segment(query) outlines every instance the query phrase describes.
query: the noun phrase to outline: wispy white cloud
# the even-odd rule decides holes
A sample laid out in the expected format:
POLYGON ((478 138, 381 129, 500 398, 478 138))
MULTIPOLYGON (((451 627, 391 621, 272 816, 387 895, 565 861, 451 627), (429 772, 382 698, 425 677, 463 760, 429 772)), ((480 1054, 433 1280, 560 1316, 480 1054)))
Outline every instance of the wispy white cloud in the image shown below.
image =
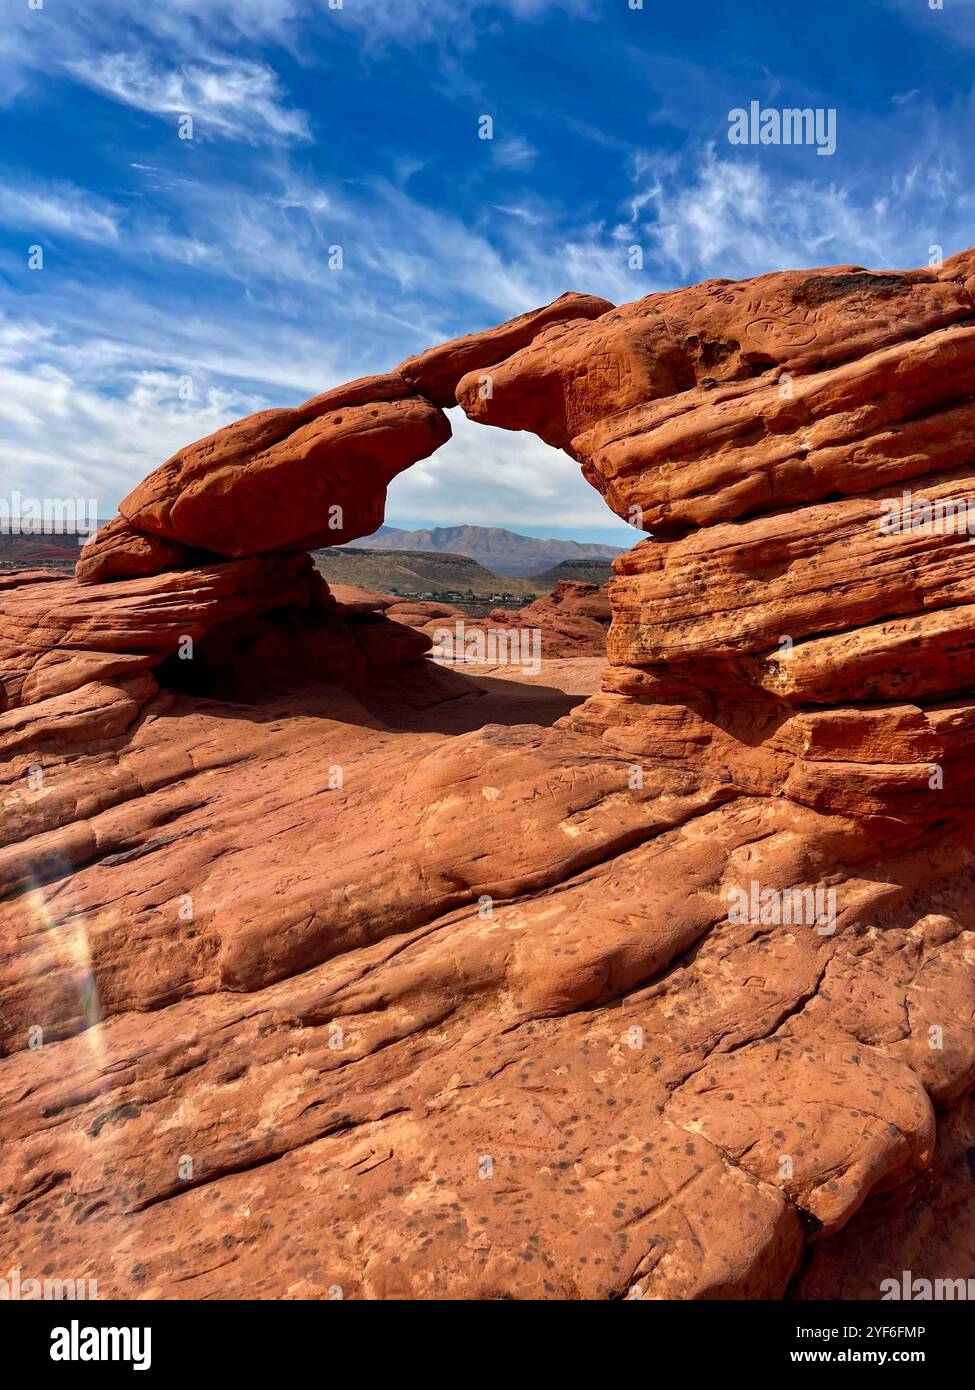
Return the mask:
POLYGON ((523 137, 519 136, 498 139, 492 146, 492 159, 497 166, 505 170, 527 171, 532 168, 538 158, 538 150, 523 137))
POLYGON ((0 225, 34 234, 50 232, 85 241, 111 244, 118 241, 119 209, 105 200, 66 182, 40 180, 28 175, 15 175, 7 173, 0 183, 0 225))
POLYGON ((942 245, 947 254, 969 244, 973 195, 959 187, 957 171, 952 168, 950 147, 945 145, 936 159, 893 174, 886 183, 876 182, 866 198, 862 187, 800 179, 756 157, 722 158, 709 146, 695 164, 677 161, 656 170, 644 163, 637 171, 637 191, 631 202, 631 220, 617 228, 617 236, 646 246, 650 268, 679 282, 713 275, 745 277, 787 267, 848 263, 880 267, 926 264, 931 244, 942 245))
POLYGON ((343 9, 335 12, 337 21, 356 25, 369 36, 379 41, 463 43, 475 21, 490 25, 498 13, 507 14, 519 20, 534 21, 554 12, 591 17, 598 13, 598 0, 495 0, 489 5, 483 0, 344 0, 343 9))
POLYGON ((190 439, 197 438, 264 403, 261 398, 221 385, 200 372, 196 375, 144 368, 142 353, 121 349, 91 358, 79 354, 77 340, 41 322, 13 322, 0 316, 0 470, 5 486, 31 496, 92 496, 99 500, 99 515, 111 515, 129 480, 135 481, 190 439))
POLYGON ((193 185, 177 192, 169 207, 179 207, 180 231, 163 234, 149 216, 134 214, 124 236, 125 253, 136 256, 148 249, 194 265, 213 277, 245 284, 253 295, 284 297, 311 286, 321 295, 316 312, 331 325, 341 325, 355 343, 369 334, 376 341, 407 341, 412 352, 427 334, 449 336, 518 313, 576 286, 613 297, 633 292, 622 252, 601 224, 566 227, 563 210, 536 198, 527 216, 485 209, 484 225, 471 226, 461 215, 427 204, 393 183, 378 179, 357 187, 328 186, 281 160, 265 169, 265 188, 259 194, 228 182, 193 185), (336 268, 334 247, 342 247, 341 268, 336 268), (166 235, 177 237, 171 248, 166 235))
POLYGON ((78 79, 114 98, 142 109, 171 115, 182 102, 180 114, 206 105, 211 128, 253 139, 305 139, 305 114, 287 106, 273 70, 261 64, 249 65, 235 56, 240 44, 274 44, 304 61, 312 33, 327 40, 329 29, 353 31, 366 46, 436 44, 441 50, 469 47, 476 29, 489 29, 501 14, 531 22, 552 14, 597 16, 599 0, 344 0, 340 9, 322 0, 176 0, 135 6, 132 0, 98 0, 97 5, 59 7, 55 24, 46 10, 32 10, 11 0, 0 35, 0 104, 17 98, 35 74, 55 75, 72 68, 78 79), (264 110, 252 121, 242 123, 227 111, 234 90, 247 92, 264 110), (119 52, 119 34, 126 36, 125 52, 119 52))
POLYGON ((306 113, 286 106, 276 73, 264 64, 214 56, 174 67, 151 61, 145 54, 110 52, 65 63, 67 71, 78 81, 116 101, 163 118, 178 119, 188 114, 193 120, 193 139, 215 133, 256 143, 291 142, 311 139, 306 113))

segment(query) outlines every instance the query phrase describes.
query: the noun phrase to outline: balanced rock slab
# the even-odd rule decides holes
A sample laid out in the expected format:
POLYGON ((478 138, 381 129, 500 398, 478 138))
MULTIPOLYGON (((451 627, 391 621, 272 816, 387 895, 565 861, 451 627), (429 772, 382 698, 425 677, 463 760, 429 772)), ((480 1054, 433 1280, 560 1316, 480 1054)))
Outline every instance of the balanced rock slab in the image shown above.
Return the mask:
POLYGON ((121 515, 136 530, 229 557, 243 557, 281 550, 303 550, 348 541, 375 531, 382 522, 387 483, 400 471, 430 454, 450 437, 450 425, 441 410, 418 395, 324 409, 282 436, 280 418, 267 422, 244 421, 178 453, 120 502, 121 515))

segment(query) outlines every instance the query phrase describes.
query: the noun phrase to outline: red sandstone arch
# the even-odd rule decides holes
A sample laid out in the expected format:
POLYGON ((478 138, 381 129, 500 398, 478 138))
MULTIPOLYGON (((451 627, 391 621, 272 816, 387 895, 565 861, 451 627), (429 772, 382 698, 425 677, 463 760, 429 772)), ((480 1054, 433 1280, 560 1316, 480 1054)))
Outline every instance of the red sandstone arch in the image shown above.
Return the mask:
POLYGON ((650 1297, 780 1296, 808 1235, 833 1233, 878 1185, 889 1190, 932 1162, 935 1105, 954 1104, 975 1077, 970 866, 975 835, 975 551, 964 534, 879 531, 883 498, 906 487, 934 501, 973 495, 975 256, 967 252, 941 268, 891 276, 845 267, 697 286, 615 309, 575 298, 285 411, 264 412, 183 450, 138 487, 82 558, 78 581, 28 573, 0 578, 0 744, 8 761, 0 871, 8 952, 1 1023, 22 1051, 5 1060, 4 1175, 16 1211, 6 1252, 81 1270, 98 1254, 109 1291, 240 1293, 348 1288, 354 1296, 612 1297, 635 1285, 650 1297), (295 614, 321 617, 312 659, 331 676, 355 646, 394 664, 418 653, 412 632, 368 622, 354 641, 303 553, 341 500, 344 525, 371 528, 391 473, 444 436, 440 410, 456 396, 476 420, 535 431, 571 454, 616 510, 637 506, 656 535, 619 561, 605 688, 555 727, 479 728, 445 748, 348 737, 361 799, 339 806, 324 787, 333 749, 321 725, 337 695, 324 684, 311 720, 286 699, 272 729, 279 775, 261 798, 270 728, 184 703, 193 717, 168 720, 151 675, 184 635, 231 640, 235 622, 274 656, 295 614), (841 885, 836 936, 730 923, 725 888, 758 879, 788 893, 801 883, 841 885), (498 1138, 500 1116, 513 1158, 504 1173, 513 1200, 498 1204, 472 1161, 498 1138), (334 1017, 362 1032, 362 1049, 337 1063, 323 1032, 334 1017), (90 921, 92 953, 49 950, 90 921), (86 1005, 95 979, 105 1026, 91 1039, 86 1005), (486 932, 472 904, 497 898, 500 922, 486 932), (175 907, 189 889, 198 899, 192 931, 175 907), (40 748, 47 782, 23 791, 40 748), (41 1018, 46 1046, 32 1053, 24 1040, 41 1018), (200 1155, 189 1185, 172 1159, 200 1155), (252 1224, 248 1168, 261 1168, 252 1224), (945 1026, 946 1047, 930 1047, 929 1024, 945 1026), (632 1027, 649 1041, 642 1053, 622 1040, 632 1027))
POLYGON ((166 656, 181 631, 206 632, 214 623, 314 600, 323 586, 300 551, 367 535, 381 523, 388 481, 450 437, 443 407, 456 400, 473 421, 530 432, 570 455, 616 513, 655 535, 618 560, 604 689, 572 716, 576 726, 650 757, 691 757, 751 793, 783 792, 807 805, 867 813, 935 815, 928 789, 931 765, 952 765, 954 797, 967 798, 975 751, 975 715, 942 714, 935 702, 964 693, 975 677, 975 554, 965 535, 878 535, 885 497, 911 484, 947 507, 975 488, 968 443, 975 425, 975 253, 968 251, 931 270, 871 273, 856 266, 775 273, 744 282, 715 280, 620 306, 575 293, 490 330, 432 348, 388 373, 339 386, 291 410, 261 411, 179 451, 123 499, 118 517, 85 547, 78 565, 78 603, 94 670, 143 669, 166 656), (177 602, 169 625, 136 609, 119 637, 118 602, 108 636, 98 628, 100 581, 127 582, 156 575, 177 602), (851 715, 842 701, 872 702, 851 715))
MULTIPOLYGON (((458 402, 473 421, 529 432, 570 454, 619 515, 660 535, 845 493, 866 491, 878 477, 868 469, 846 470, 837 454, 804 452, 802 466, 778 446, 799 424, 871 397, 890 375, 934 404, 951 394, 936 384, 940 366, 968 367, 971 351, 966 329, 945 340, 931 336, 972 315, 972 253, 963 253, 939 269, 875 275, 856 267, 778 273, 743 282, 715 280, 683 290, 656 294, 617 309, 605 300, 573 293, 493 329, 432 348, 383 376, 366 378, 329 390, 293 410, 265 410, 180 450, 122 500, 119 519, 86 546, 77 573, 83 583, 165 571, 197 558, 192 552, 233 558, 340 543, 368 534, 381 523, 386 485, 398 472, 430 454, 451 435, 443 407, 458 402)), ((900 469, 886 461, 884 476, 895 480, 931 470, 927 462, 905 460, 900 469)))

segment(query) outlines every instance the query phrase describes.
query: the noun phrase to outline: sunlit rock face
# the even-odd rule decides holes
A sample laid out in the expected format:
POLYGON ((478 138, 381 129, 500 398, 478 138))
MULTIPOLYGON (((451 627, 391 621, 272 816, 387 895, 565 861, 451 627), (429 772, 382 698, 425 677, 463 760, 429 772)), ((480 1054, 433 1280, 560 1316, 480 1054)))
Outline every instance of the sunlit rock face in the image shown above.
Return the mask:
POLYGON ((774 274, 743 282, 717 281, 640 300, 590 322, 555 325, 492 370, 489 395, 472 375, 459 382, 458 396, 471 418, 508 428, 529 428, 572 454, 615 511, 654 535, 617 561, 604 692, 577 714, 575 723, 644 758, 694 760, 723 771, 744 790, 774 793, 820 808, 937 818, 970 799, 975 710, 966 696, 974 677, 975 467, 970 444, 975 417, 975 332, 970 251, 934 270, 872 274, 857 266, 774 274))
POLYGON ((707 283, 618 307, 577 294, 286 410, 262 412, 183 449, 140 484, 82 554, 75 580, 33 571, 0 578, 0 1266, 96 1277, 101 1297, 767 1297, 870 1293, 886 1259, 874 1202, 897 1218, 890 1258, 932 1278, 952 1247, 938 1216, 960 1182, 951 1165, 969 1120, 937 1128, 975 1082, 974 707, 975 463, 969 448, 975 396, 975 252, 933 269, 892 274, 847 266, 707 283), (449 437, 444 407, 457 402, 478 422, 531 431, 571 456, 616 512, 649 532, 617 565, 608 596, 571 585, 500 623, 542 636, 540 667, 432 662, 431 625, 456 616, 326 587, 304 551, 369 533, 381 523, 387 482, 449 437), (851 1217, 865 1237, 855 1269, 829 1255, 851 1217), (901 1222, 898 1192, 924 1215, 920 1240, 901 1222), (820 1250, 794 1285, 808 1241, 820 1250))

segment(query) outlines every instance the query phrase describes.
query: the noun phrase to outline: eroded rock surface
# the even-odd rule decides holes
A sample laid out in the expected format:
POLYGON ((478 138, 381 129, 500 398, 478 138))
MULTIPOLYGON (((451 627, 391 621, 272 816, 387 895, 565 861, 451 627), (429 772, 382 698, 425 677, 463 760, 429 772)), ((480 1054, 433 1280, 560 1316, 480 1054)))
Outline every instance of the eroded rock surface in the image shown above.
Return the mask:
MULTIPOLYGON (((970 1197, 959 1162, 975 1068, 973 573, 967 526, 945 527, 975 483, 966 453, 973 380, 973 253, 933 270, 872 273, 855 266, 708 283, 618 308, 576 296, 287 411, 262 412, 182 451, 138 487, 83 556, 76 582, 32 572, 0 580, 3 782, 0 894, 0 1265, 95 1276, 102 1296, 683 1298, 876 1295, 879 1270, 911 1260, 948 1274, 965 1262, 970 1197), (440 443, 452 393, 475 420, 534 432, 572 455, 613 507, 655 534, 615 563, 607 660, 543 650, 541 668, 444 669, 426 658, 431 614, 324 587, 302 550, 377 526, 389 477, 440 443), (906 528, 881 525, 905 487, 913 493, 906 528), (325 535, 332 504, 346 529, 325 535), (907 1229, 921 1192, 920 1237, 907 1229), (889 1248, 875 1212, 891 1215, 889 1248)), ((598 596, 561 593, 537 604, 536 624, 605 621, 598 596)))
POLYGON ((850 1298, 892 1301, 971 1300, 975 1266, 975 1101, 971 1096, 941 1118, 933 1163, 910 1181, 870 1199, 835 1239, 815 1244, 789 1292, 796 1299, 850 1298))

